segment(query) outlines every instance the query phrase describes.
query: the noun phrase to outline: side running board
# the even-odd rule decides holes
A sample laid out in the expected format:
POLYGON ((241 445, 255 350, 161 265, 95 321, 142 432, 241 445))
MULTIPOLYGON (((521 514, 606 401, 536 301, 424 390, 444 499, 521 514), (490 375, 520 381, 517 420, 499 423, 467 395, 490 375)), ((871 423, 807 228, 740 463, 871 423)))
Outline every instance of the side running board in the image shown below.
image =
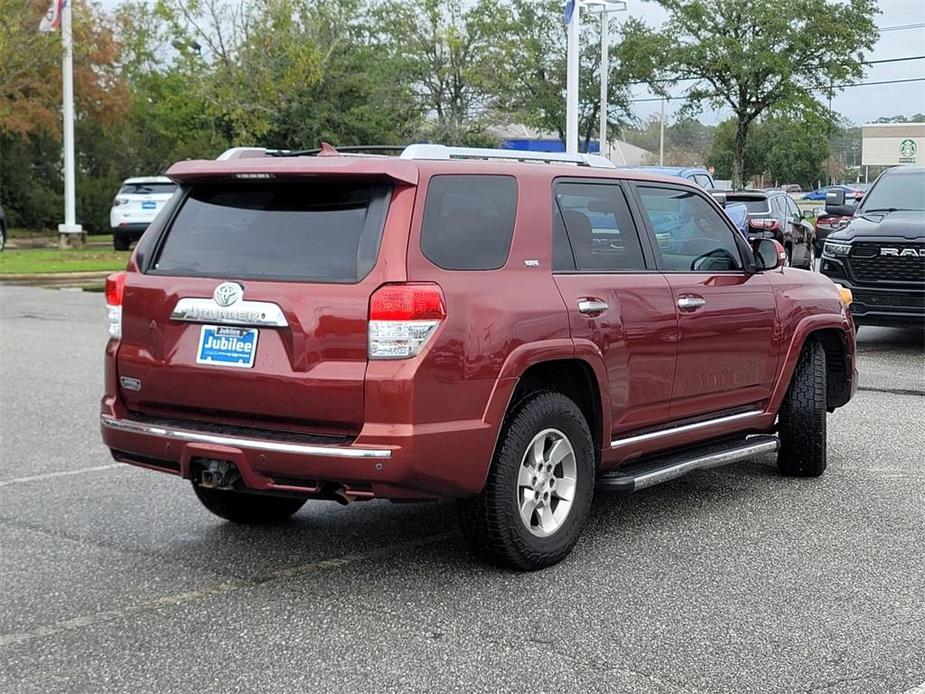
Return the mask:
POLYGON ((597 478, 596 488, 609 491, 632 492, 680 477, 695 470, 718 467, 752 457, 761 453, 777 451, 779 444, 778 437, 771 435, 754 435, 746 437, 711 444, 629 464, 603 474, 597 478))

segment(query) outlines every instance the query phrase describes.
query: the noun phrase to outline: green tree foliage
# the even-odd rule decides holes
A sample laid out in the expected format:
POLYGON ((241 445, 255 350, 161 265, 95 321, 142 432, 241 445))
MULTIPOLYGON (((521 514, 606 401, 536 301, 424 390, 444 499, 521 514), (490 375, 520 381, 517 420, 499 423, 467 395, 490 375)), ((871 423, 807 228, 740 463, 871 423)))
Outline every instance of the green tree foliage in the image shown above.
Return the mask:
POLYGON ((671 44, 658 55, 663 69, 677 80, 691 80, 686 93, 688 103, 694 107, 704 104, 732 109, 735 119, 733 150, 733 179, 740 183, 747 178, 747 139, 752 123, 771 109, 784 109, 801 114, 825 115, 826 109, 817 96, 832 94, 836 85, 863 75, 864 52, 872 48, 878 37, 873 17, 878 13, 875 0, 849 0, 837 3, 819 0, 657 0, 670 14, 665 30, 671 44))
MULTIPOLYGON (((745 184, 759 176, 763 176, 767 184, 776 185, 796 183, 806 188, 813 188, 819 180, 824 179, 826 162, 831 152, 827 135, 828 121, 822 118, 803 118, 784 112, 773 112, 755 122, 751 127, 744 155, 743 172, 745 184)), ((722 179, 731 178, 735 169, 735 144, 736 122, 733 117, 717 125, 713 146, 707 161, 716 168, 716 177, 722 179)))

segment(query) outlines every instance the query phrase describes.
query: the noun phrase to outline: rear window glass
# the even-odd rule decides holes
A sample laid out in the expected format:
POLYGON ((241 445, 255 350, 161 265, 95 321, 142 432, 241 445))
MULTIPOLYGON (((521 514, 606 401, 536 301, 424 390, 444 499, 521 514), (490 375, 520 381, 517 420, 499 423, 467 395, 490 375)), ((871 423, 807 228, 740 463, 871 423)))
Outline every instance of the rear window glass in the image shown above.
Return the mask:
POLYGON ((511 245, 517 204, 517 187, 515 178, 508 176, 472 175, 439 175, 432 178, 429 185, 425 207, 421 243, 423 254, 439 267, 450 270, 489 270, 501 268, 507 260, 511 245))
POLYGON ((216 184, 194 186, 180 208, 167 234, 152 270, 154 274, 345 283, 355 283, 368 274, 376 260, 391 188, 388 184, 365 182, 224 182, 216 184))
POLYGON ((177 184, 166 182, 161 183, 138 183, 124 184, 118 193, 122 194, 172 194, 177 188, 177 184))
POLYGON ((731 196, 727 195, 727 202, 734 203, 740 203, 745 205, 750 213, 768 213, 770 210, 769 201, 767 198, 743 197, 731 196))

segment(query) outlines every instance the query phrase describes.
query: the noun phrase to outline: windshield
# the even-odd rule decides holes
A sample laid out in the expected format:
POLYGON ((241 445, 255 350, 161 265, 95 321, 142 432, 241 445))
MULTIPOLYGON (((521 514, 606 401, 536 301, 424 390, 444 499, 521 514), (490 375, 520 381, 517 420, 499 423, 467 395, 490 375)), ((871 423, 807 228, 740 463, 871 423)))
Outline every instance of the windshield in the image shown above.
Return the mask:
POLYGON ((888 173, 882 176, 867 194, 862 203, 860 214, 881 211, 895 211, 902 210, 925 211, 925 169, 917 169, 913 171, 904 171, 893 173, 888 173))

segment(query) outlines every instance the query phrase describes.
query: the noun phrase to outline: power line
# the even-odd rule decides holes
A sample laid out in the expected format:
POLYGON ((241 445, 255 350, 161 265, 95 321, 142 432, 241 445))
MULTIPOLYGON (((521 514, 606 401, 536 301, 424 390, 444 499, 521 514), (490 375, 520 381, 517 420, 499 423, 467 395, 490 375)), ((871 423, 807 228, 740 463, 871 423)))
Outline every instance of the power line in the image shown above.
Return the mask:
POLYGON ((925 27, 925 23, 914 23, 912 24, 898 25, 886 27, 877 27, 878 32, 884 32, 901 30, 922 28, 925 27))
MULTIPOLYGON (((833 88, 841 89, 848 88, 902 83, 919 82, 925 81, 925 77, 913 78, 853 83, 849 83, 837 85, 833 85, 833 88)), ((631 99, 626 102, 629 103, 658 102, 663 100, 670 101, 685 99, 685 96, 670 96, 668 97, 658 97, 631 99)))
POLYGON ((918 60, 925 59, 925 56, 910 56, 906 57, 903 57, 887 59, 881 59, 877 60, 865 61, 861 64, 870 65, 888 63, 900 62, 914 60, 918 60))
MULTIPOLYGON (((871 65, 921 60, 925 59, 925 55, 919 55, 917 56, 909 56, 885 59, 881 59, 861 62, 865 65, 871 65)), ((652 80, 639 80, 631 81, 627 84, 634 85, 639 85, 657 83, 696 81, 703 78, 695 77, 677 79, 671 78, 663 78, 652 80)))

